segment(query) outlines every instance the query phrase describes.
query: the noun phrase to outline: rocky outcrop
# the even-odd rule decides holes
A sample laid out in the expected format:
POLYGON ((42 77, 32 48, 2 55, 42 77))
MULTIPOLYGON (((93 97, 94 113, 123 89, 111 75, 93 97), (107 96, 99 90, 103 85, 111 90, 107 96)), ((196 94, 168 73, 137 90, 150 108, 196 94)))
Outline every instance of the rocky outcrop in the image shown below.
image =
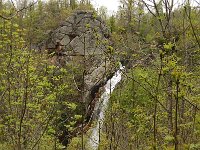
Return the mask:
MULTIPOLYGON (((44 42, 40 44, 40 49, 47 49, 51 55, 50 61, 54 64, 60 67, 63 67, 67 64, 73 64, 73 66, 78 66, 84 76, 80 81, 75 81, 80 83, 76 85, 81 85, 81 87, 77 87, 83 91, 84 91, 84 97, 80 96, 79 102, 80 101, 84 102, 85 108, 85 118, 89 118, 92 110, 94 107, 93 100, 100 87, 106 83, 107 79, 111 72, 111 56, 108 55, 108 49, 110 44, 109 39, 110 34, 109 30, 106 26, 105 22, 100 18, 92 11, 76 11, 68 18, 56 29, 49 33, 49 38, 44 42), (81 83, 84 79, 84 84, 81 83)), ((60 136, 61 140, 67 140, 67 135, 66 131, 63 131, 63 134, 60 136)), ((65 146, 67 142, 62 142, 65 146)), ((90 120, 86 119, 84 120, 90 120)))
POLYGON ((54 55, 51 59, 53 63, 59 66, 62 66, 68 63, 72 63, 76 65, 81 65, 84 69, 85 75, 84 80, 85 78, 84 84, 85 92, 84 101, 89 104, 91 92, 94 86, 102 84, 106 81, 106 74, 110 69, 110 61, 106 60, 108 57, 107 52, 107 48, 109 44, 109 40, 110 33, 105 23, 101 18, 97 16, 95 12, 91 11, 76 11, 68 18, 56 29, 50 33, 50 38, 46 41, 45 45, 43 43, 43 49, 45 47, 50 53, 54 53, 54 55))
POLYGON ((104 22, 98 17, 97 17, 95 13, 91 11, 78 11, 73 14, 65 21, 55 30, 50 33, 50 37, 47 41, 46 44, 46 48, 49 50, 57 48, 55 47, 58 42, 63 46, 63 49, 66 55, 87 55, 98 54, 102 54, 102 50, 105 50, 104 46, 106 46, 101 42, 107 42, 107 38, 109 37, 109 31, 104 22), (99 41, 100 43, 97 42, 99 41), (84 50, 85 47, 85 52, 84 50))

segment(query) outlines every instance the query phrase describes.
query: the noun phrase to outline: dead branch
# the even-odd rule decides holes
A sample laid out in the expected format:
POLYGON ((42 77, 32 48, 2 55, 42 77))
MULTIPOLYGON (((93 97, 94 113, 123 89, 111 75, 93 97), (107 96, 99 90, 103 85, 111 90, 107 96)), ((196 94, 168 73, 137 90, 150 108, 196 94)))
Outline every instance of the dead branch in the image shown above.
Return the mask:
POLYGON ((38 0, 36 0, 36 1, 32 3, 28 6, 24 6, 24 7, 18 10, 16 8, 14 5, 13 1, 11 1, 13 6, 16 11, 14 14, 9 17, 3 16, 5 15, 0 14, 0 18, 7 20, 10 20, 16 16, 21 12, 24 10, 25 10, 33 6, 37 3, 38 3, 38 0))

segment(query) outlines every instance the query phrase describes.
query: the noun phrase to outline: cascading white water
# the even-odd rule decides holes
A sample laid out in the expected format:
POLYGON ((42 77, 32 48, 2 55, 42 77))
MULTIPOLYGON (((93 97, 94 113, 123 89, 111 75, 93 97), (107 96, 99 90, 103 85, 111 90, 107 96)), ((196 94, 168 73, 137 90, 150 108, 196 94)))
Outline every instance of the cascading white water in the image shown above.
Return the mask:
POLYGON ((92 134, 91 132, 90 138, 88 142, 89 147, 93 149, 91 150, 97 150, 99 145, 99 136, 101 129, 102 126, 104 121, 105 112, 107 108, 110 96, 117 84, 118 83, 121 81, 121 70, 125 68, 120 64, 120 68, 111 79, 107 81, 106 85, 104 86, 105 90, 105 91, 101 96, 99 100, 99 103, 95 106, 94 113, 98 112, 99 111, 98 117, 96 126, 92 129, 92 134))

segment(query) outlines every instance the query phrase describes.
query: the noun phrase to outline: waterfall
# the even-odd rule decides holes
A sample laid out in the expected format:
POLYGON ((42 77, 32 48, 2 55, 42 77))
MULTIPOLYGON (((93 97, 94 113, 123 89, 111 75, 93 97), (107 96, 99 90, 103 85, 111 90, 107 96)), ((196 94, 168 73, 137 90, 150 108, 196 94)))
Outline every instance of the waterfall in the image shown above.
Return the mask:
POLYGON ((98 115, 97 118, 97 122, 96 126, 92 129, 92 134, 91 132, 90 138, 88 142, 88 144, 92 149, 93 150, 97 150, 99 145, 99 136, 101 129, 102 126, 104 121, 105 113, 105 112, 107 108, 110 96, 117 84, 118 83, 121 81, 121 70, 125 67, 120 64, 120 68, 114 75, 111 79, 107 81, 106 85, 104 86, 105 90, 103 94, 101 96, 98 103, 96 105, 94 111, 94 113, 98 115), (100 113, 97 113, 98 112, 100 113))

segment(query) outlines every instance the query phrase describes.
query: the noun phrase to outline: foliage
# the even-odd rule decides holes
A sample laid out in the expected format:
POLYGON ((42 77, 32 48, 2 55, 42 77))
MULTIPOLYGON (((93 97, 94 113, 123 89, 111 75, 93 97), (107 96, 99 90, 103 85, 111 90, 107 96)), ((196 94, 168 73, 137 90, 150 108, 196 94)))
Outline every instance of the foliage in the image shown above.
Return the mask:
MULTIPOLYGON (((200 41, 199 35, 200 31, 199 7, 191 4, 197 1, 186 1, 178 6, 168 0, 163 1, 139 0, 121 0, 118 13, 109 16, 106 8, 102 7, 92 16, 96 19, 98 13, 105 21, 112 34, 107 37, 113 42, 101 41, 96 43, 104 42, 108 45, 105 53, 109 53, 113 58, 113 65, 120 60, 126 67, 126 71, 123 71, 123 79, 111 97, 101 137, 100 149, 176 149, 199 149, 200 133, 200 89, 199 79, 200 41)), ((46 51, 31 50, 45 40, 49 32, 54 29, 74 11, 79 10, 94 10, 89 0, 59 0, 39 1, 34 4, 30 1, 23 0, 15 3, 11 1, 0 1, 0 8, 0 128, 0 149, 64 149, 66 144, 76 131, 79 124, 83 121, 85 108, 80 101, 82 93, 76 89, 84 87, 83 76, 84 68, 83 63, 79 66, 67 65, 61 67, 52 64, 46 51)), ((87 140, 87 135, 73 139, 68 149, 83 149, 87 140)), ((95 33, 95 38, 99 38, 99 33, 95 33)), ((90 28, 90 24, 86 24, 86 28, 90 28)))
MULTIPOLYGON (((41 142, 48 140, 48 142, 52 141, 53 146, 55 136, 58 134, 58 125, 53 125, 63 116, 61 115, 68 113, 69 117, 76 113, 76 101, 72 102, 71 98, 75 98, 77 94, 73 84, 71 84, 72 78, 69 67, 72 66, 67 66, 64 68, 60 68, 50 64, 45 53, 39 53, 34 50, 30 50, 26 48, 25 42, 22 37, 25 31, 20 29, 18 24, 12 22, 14 20, 4 20, 1 24, 1 33, 0 37, 1 41, 0 45, 1 49, 0 60, 1 63, 0 68, 0 90, 1 100, 0 107, 1 105, 0 122, 0 142, 2 148, 5 145, 11 149, 17 148, 18 149, 30 149, 36 147, 41 142), (70 95, 74 95, 74 97, 70 97, 70 95)), ((68 123, 73 120, 72 118, 62 123, 68 123)), ((77 114, 75 118, 79 117, 77 114)))

